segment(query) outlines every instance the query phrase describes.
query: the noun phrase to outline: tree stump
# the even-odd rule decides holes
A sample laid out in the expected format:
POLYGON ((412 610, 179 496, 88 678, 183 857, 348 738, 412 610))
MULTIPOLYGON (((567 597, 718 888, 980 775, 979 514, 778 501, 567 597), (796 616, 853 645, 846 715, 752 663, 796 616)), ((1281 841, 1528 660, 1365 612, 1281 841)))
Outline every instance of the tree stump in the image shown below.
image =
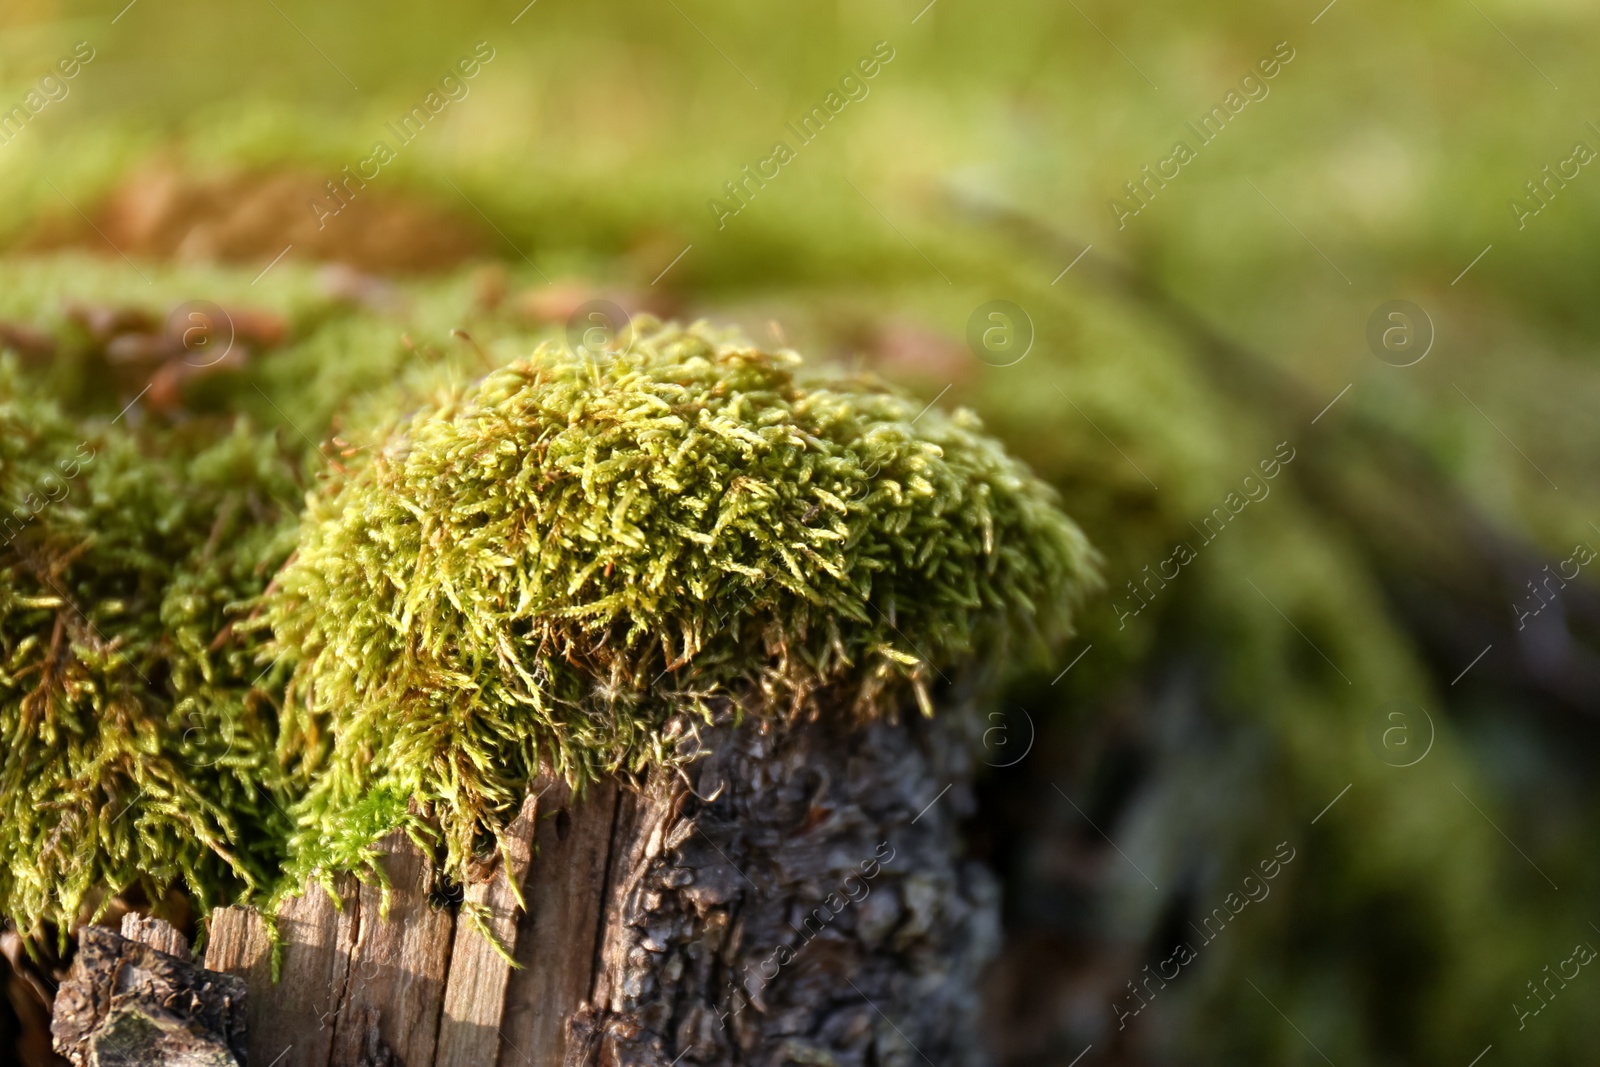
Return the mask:
POLYGON ((623 349, 598 353, 550 343, 398 425, 302 514, 299 546, 262 595, 261 619, 288 671, 276 724, 280 749, 304 761, 281 783, 303 837, 280 833, 291 871, 331 872, 267 918, 240 907, 211 916, 205 963, 247 982, 251 1062, 268 1067, 526 1064, 619 1067, 799 1062, 827 1067, 977 1064, 978 973, 999 942, 994 880, 962 855, 955 821, 969 806, 974 692, 1010 654, 1061 639, 1081 594, 1095 582, 1095 554, 1051 494, 965 412, 944 413, 853 379, 802 378, 795 352, 768 353, 702 323, 686 329, 638 317, 623 349), (576 798, 541 771, 591 784, 576 798))
POLYGON ((895 722, 728 720, 703 733, 702 757, 683 769, 655 768, 640 782, 608 781, 575 798, 561 783, 541 783, 516 824, 526 852, 512 858, 528 907, 518 916, 505 870, 467 888, 467 898, 487 905, 493 928, 514 951, 513 971, 453 904, 429 897, 432 861, 406 839, 389 839, 384 865, 393 887, 388 918, 381 918, 377 890, 343 881, 338 905, 318 888, 291 902, 281 917, 283 977, 272 983, 269 939, 260 915, 239 907, 215 914, 205 961, 248 982, 252 1065, 279 1067, 498 1065, 667 1067, 672 1064, 966 1065, 985 1061, 978 1037, 978 973, 998 947, 997 890, 989 873, 962 857, 956 824, 971 808, 972 719, 951 708, 930 722, 912 713, 895 722))

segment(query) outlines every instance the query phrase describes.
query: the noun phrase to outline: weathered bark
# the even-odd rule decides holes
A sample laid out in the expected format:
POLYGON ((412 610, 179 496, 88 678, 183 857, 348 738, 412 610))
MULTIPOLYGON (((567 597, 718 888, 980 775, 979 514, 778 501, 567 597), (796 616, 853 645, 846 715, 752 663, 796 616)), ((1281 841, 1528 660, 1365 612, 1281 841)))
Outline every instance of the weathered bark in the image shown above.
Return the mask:
MULTIPOLYGON (((692 767, 695 788, 665 772, 619 801, 590 995, 570 1013, 562 1059, 566 1065, 699 1063, 932 1064, 947 1067, 984 1061, 978 1038, 978 975, 998 944, 997 890, 987 872, 960 857, 956 820, 969 810, 970 747, 956 742, 955 722, 916 720, 851 729, 833 722, 713 731, 706 758, 692 767)), ((530 1057, 539 1064, 558 1062, 550 1048, 530 1057)))
POLYGON ((192 963, 185 939, 164 922, 128 917, 124 930, 149 941, 134 940, 99 926, 84 926, 78 932, 78 951, 67 980, 56 994, 52 1028, 56 1049, 77 1067, 143 1067, 160 1064, 176 1067, 239 1067, 245 1062, 245 983, 236 977, 206 970, 192 963))
POLYGON ((342 881, 339 906, 318 888, 289 903, 280 919, 283 977, 272 983, 270 941, 262 917, 244 908, 223 909, 212 920, 206 965, 244 977, 249 985, 250 1063, 259 1067, 534 1065, 542 1067, 803 1062, 837 1067, 919 1064, 953 1067, 984 1062, 978 1036, 978 973, 998 946, 997 891, 989 873, 962 857, 956 823, 970 811, 971 741, 969 721, 949 710, 936 719, 852 726, 833 719, 788 725, 754 720, 702 729, 704 756, 683 769, 655 769, 639 783, 607 782, 576 798, 560 783, 541 783, 515 823, 512 868, 467 888, 520 966, 512 971, 457 906, 433 899, 431 860, 398 835, 386 842, 385 868, 393 887, 387 919, 380 916, 377 889, 342 881), (507 874, 522 881, 527 911, 517 916, 507 874))

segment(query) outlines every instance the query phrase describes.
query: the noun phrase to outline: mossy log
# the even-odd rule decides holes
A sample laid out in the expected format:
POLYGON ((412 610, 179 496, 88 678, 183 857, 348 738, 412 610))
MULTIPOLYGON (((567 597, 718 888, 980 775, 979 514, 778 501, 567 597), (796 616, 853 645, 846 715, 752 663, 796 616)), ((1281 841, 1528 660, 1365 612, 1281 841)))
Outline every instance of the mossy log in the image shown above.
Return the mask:
MULTIPOLYGON (((219 648, 245 629, 254 635, 245 692, 193 697, 223 715, 219 730, 150 721, 159 752, 128 757, 138 772, 194 734, 219 746, 228 771, 198 774, 193 803, 219 827, 212 842, 178 838, 199 860, 176 869, 142 808, 86 843, 64 838, 71 882, 48 871, 1 900, 38 926, 74 918, 115 860, 155 900, 178 878, 206 905, 205 967, 244 980, 253 1064, 302 1065, 654 1064, 792 1061, 847 1065, 977 1061, 977 972, 999 944, 993 879, 962 860, 952 812, 969 788, 970 709, 1013 663, 1058 644, 1094 578, 1096 555, 1048 490, 961 410, 947 416, 879 386, 805 374, 795 352, 767 353, 704 325, 684 329, 640 318, 622 351, 583 355, 551 343, 376 430, 323 477, 292 523, 278 514, 251 556, 252 594, 185 647, 219 648)), ((37 669, 46 682, 17 699, 16 722, 48 710, 82 731, 107 717, 69 717, 86 686, 56 691, 65 598, 18 585, 18 655, 54 649, 37 669)), ((45 510, 29 537, 85 532, 69 545, 104 545, 92 534, 115 518, 45 510)), ((109 430, 90 477, 107 478, 118 440, 129 471, 149 468, 146 445, 109 430)), ((19 798, 11 847, 37 861, 36 832, 63 837, 19 798)), ((75 752, 53 734, 9 763, 17 780, 75 752)), ((194 514, 192 551, 207 559, 224 524, 194 514)), ((169 612, 153 614, 145 634, 152 656, 165 655, 169 612)), ((129 693, 146 699, 164 674, 130 668, 129 693)), ((18 454, 35 454, 22 407, 11 413, 18 454)))
POLYGON ((272 981, 270 936, 256 912, 231 907, 213 917, 206 964, 249 982, 250 1064, 301 1067, 368 1065, 637 1065, 767 1063, 960 1065, 979 1062, 977 976, 998 946, 997 891, 988 872, 962 858, 956 826, 968 809, 972 739, 958 710, 930 722, 913 713, 898 721, 853 725, 836 718, 788 724, 762 717, 720 725, 706 735, 705 756, 686 769, 656 768, 637 783, 601 782, 575 797, 561 784, 543 784, 523 808, 515 837, 534 846, 520 886, 529 908, 516 912, 504 868, 465 891, 488 904, 517 961, 514 971, 462 917, 460 907, 430 896, 432 861, 404 837, 389 840, 383 865, 392 885, 388 917, 379 917, 379 892, 347 881, 339 905, 316 887, 281 914, 282 974, 272 981))

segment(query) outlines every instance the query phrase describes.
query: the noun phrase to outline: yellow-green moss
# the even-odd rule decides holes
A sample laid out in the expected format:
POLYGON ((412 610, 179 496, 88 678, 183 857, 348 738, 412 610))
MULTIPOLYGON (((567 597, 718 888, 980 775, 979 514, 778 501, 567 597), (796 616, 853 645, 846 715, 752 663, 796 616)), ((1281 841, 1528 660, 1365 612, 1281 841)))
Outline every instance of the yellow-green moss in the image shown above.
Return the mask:
POLYGON ((802 712, 820 696, 867 716, 888 710, 906 688, 930 711, 929 688, 955 662, 1065 632, 1075 600, 1093 580, 1093 553, 1044 485, 1002 452, 967 411, 948 416, 871 383, 807 380, 794 353, 767 353, 698 325, 686 330, 649 322, 628 352, 592 359, 550 344, 402 425, 388 443, 310 505, 296 557, 279 577, 269 610, 282 652, 299 663, 289 687, 286 746, 313 756, 314 782, 300 807, 294 866, 300 874, 357 864, 375 836, 416 816, 437 822, 448 845, 450 871, 495 842, 528 783, 541 768, 579 780, 672 757, 668 719, 705 714, 714 697, 758 694, 764 710, 802 712))
POLYGON ((65 931, 80 915, 134 884, 156 901, 173 886, 189 891, 202 911, 277 884, 292 797, 274 754, 281 675, 259 663, 264 634, 249 631, 247 602, 260 594, 293 545, 295 515, 276 502, 296 495, 295 481, 267 437, 240 424, 216 437, 195 428, 133 431, 125 420, 71 420, 24 386, 11 363, 0 364, 0 757, 0 911, 31 936, 47 921, 65 931))

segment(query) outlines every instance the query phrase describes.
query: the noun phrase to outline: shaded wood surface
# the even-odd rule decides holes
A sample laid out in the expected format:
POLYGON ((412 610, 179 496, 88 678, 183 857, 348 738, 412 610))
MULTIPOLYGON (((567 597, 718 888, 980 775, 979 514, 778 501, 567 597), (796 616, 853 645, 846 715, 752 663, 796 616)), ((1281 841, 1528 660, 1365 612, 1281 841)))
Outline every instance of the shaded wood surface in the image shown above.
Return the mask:
POLYGON ((283 943, 280 981, 273 983, 271 938, 263 918, 251 908, 233 907, 220 910, 213 915, 205 957, 208 968, 242 976, 249 987, 250 1064, 273 1064, 277 1067, 328 1067, 341 993, 347 986, 352 960, 359 899, 353 878, 345 877, 337 880, 338 901, 318 887, 286 902, 277 920, 283 943))
POLYGON ((120 925, 121 936, 128 940, 142 943, 185 962, 194 962, 187 939, 174 927, 164 920, 132 912, 123 914, 120 925))
POLYGON ((528 909, 518 923, 515 957, 520 968, 511 974, 506 991, 499 1062, 507 1067, 546 1067, 564 1062, 566 1020, 586 1002, 592 989, 605 881, 617 808, 626 792, 614 781, 590 787, 579 802, 563 782, 551 784, 540 803, 551 815, 540 821, 535 838, 536 851, 524 888, 528 909))
MULTIPOLYGON (((265 918, 249 907, 222 908, 212 918, 206 965, 245 978, 250 989, 251 1063, 279 1067, 367 1067, 492 1064, 500 1044, 500 1014, 511 967, 475 927, 435 894, 434 861, 398 831, 382 842, 380 862, 389 880, 386 913, 384 888, 345 877, 336 880, 334 897, 316 885, 286 903, 278 919, 282 956, 280 981, 272 981, 272 939, 265 918)), ((516 943, 517 911, 505 865, 496 861, 481 882, 467 887, 464 898, 487 907, 489 928, 509 947, 516 943)), ((511 878, 523 878, 530 857, 538 804, 531 795, 511 828, 511 878)))
POLYGON ((434 873, 432 860, 398 831, 383 842, 384 865, 391 887, 387 893, 379 886, 364 884, 359 887, 356 942, 352 948, 349 979, 336 1011, 331 1062, 339 1065, 392 1060, 403 1065, 430 1064, 434 1055, 453 938, 454 918, 449 908, 429 903, 434 873))

